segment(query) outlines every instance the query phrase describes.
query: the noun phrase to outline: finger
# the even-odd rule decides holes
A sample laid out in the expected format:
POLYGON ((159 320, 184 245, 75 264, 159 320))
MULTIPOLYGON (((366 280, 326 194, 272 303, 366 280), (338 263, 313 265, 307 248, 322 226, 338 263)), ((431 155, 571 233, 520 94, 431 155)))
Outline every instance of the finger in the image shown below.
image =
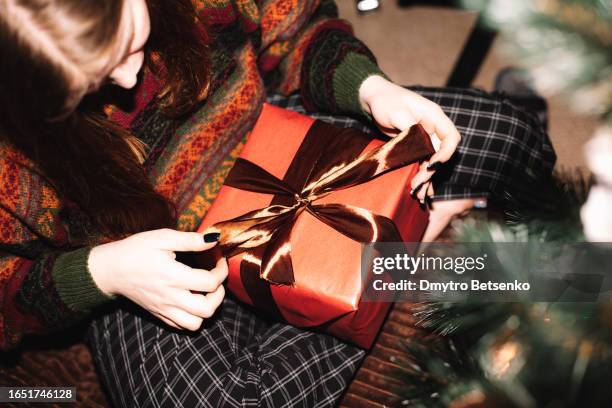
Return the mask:
POLYGON ((224 286, 219 286, 219 287, 216 291, 208 293, 205 296, 211 307, 213 307, 215 311, 223 301, 225 294, 225 290, 224 286))
POLYGON ((427 191, 431 183, 429 182, 428 182, 423 185, 423 187, 418 191, 417 195, 417 199, 418 199, 420 203, 424 204, 427 191))
POLYGON ((215 246, 218 242, 205 242, 203 234, 195 232, 186 232, 169 229, 160 229, 150 232, 152 235, 158 248, 170 251, 203 251, 211 248, 215 246))
POLYGON ((430 163, 426 161, 421 163, 419 172, 415 175, 411 181, 411 187, 413 195, 417 193, 420 188, 427 182, 430 180, 435 171, 433 170, 428 170, 427 167, 430 163))
POLYGON ((434 193, 433 182, 430 182, 427 191, 427 196, 429 197, 433 197, 434 193))
POLYGON ((201 327, 203 320, 202 318, 189 313, 183 309, 177 308, 170 308, 166 314, 168 319, 169 319, 176 323, 179 327, 187 330, 196 331, 201 327))
POLYGON ((152 314, 167 325, 169 326, 180 330, 181 328, 175 323, 171 320, 167 318, 160 314, 156 313, 152 313, 152 314))
POLYGON ((460 134, 451 120, 439 109, 435 121, 434 119, 435 132, 441 143, 438 151, 430 158, 430 162, 445 162, 449 160, 455 151, 461 139, 460 134))
MULTIPOLYGON (((176 296, 176 307, 177 307, 192 315, 205 319, 211 317, 218 307, 218 303, 213 301, 202 294, 198 293, 192 293, 188 291, 182 290, 177 292, 174 296, 176 296)), ((219 291, 217 290, 211 293, 216 293, 219 291)))
POLYGON ((201 319, 207 319, 213 316, 217 309, 223 301, 225 294, 225 290, 223 286, 219 286, 215 291, 205 294, 193 293, 186 291, 181 291, 180 297, 176 302, 176 308, 181 310, 189 315, 195 316, 201 319))
POLYGON ((208 270, 191 268, 178 262, 175 262, 171 273, 173 274, 172 278, 173 286, 177 288, 200 292, 212 292, 216 290, 227 277, 227 262, 218 263, 218 266, 209 271, 208 270))
POLYGON ((427 177, 426 175, 422 175, 421 171, 420 173, 417 173, 411 182, 411 188, 410 195, 415 198, 417 194, 428 181, 427 177))
POLYGON ((225 257, 222 257, 217 260, 215 268, 211 271, 218 275, 222 282, 227 278, 229 270, 227 260, 225 257))

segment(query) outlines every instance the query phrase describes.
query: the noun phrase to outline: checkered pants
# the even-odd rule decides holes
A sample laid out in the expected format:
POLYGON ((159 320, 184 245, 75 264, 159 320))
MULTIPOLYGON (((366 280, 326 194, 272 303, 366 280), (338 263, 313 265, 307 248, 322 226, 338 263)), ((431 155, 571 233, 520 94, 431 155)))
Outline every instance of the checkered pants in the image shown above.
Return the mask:
MULTIPOLYGON (((551 174, 556 158, 553 148, 545 131, 536 116, 519 109, 501 95, 492 95, 476 89, 450 88, 431 88, 416 86, 408 88, 437 103, 451 119, 463 137, 453 158, 442 167, 434 176, 434 200, 486 197, 502 198, 508 193, 518 197, 527 194, 551 174)), ((345 127, 355 127, 370 133, 380 133, 371 123, 356 120, 351 118, 308 113, 310 116, 345 127)), ((293 95, 287 98, 280 95, 272 95, 267 99, 270 103, 303 113, 305 109, 301 106, 299 95, 293 95)))
POLYGON ((102 382, 113 405, 119 407, 329 407, 336 405, 364 356, 364 351, 341 342, 333 337, 303 330, 284 324, 266 321, 228 295, 213 318, 207 320, 201 330, 193 334, 182 333, 165 327, 144 312, 126 304, 95 320, 91 326, 89 338, 93 356, 102 382))

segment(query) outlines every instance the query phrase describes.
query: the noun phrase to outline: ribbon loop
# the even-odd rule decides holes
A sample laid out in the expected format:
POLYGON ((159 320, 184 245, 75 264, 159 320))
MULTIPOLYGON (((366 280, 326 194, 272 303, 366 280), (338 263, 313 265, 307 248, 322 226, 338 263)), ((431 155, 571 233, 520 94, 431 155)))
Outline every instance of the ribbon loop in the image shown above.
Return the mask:
MULTIPOLYGON (((313 202, 335 191, 368 182, 385 173, 405 166, 428 157, 434 152, 429 136, 420 125, 416 125, 386 143, 357 157, 351 161, 342 162, 320 172, 314 178, 311 170, 304 168, 304 187, 299 192, 256 164, 241 158, 237 160, 226 181, 226 185, 245 190, 267 194, 289 196, 293 198, 293 204, 284 200, 283 205, 273 205, 252 211, 230 220, 214 224, 208 231, 221 232, 220 247, 225 256, 232 256, 246 251, 251 265, 259 265, 261 278, 273 283, 284 284, 294 284, 294 279, 291 252, 290 235, 297 218, 305 209, 318 219, 351 239, 361 242, 383 242, 401 241, 401 235, 392 220, 369 210, 345 204, 330 204, 314 205, 313 202)), ((313 157, 314 163, 319 158, 313 157)))

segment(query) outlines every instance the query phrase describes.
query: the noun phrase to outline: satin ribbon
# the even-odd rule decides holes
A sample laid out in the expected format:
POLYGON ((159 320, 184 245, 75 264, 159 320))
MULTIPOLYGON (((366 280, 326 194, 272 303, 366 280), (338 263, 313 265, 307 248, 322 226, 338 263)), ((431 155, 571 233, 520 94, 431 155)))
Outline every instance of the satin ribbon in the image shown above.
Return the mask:
MULTIPOLYGON (((271 283, 291 285, 295 282, 291 257, 290 235, 296 220, 305 211, 349 238, 359 242, 401 242, 402 238, 393 220, 366 209, 347 204, 335 203, 315 204, 318 200, 336 191, 368 182, 390 171, 398 169, 429 157, 434 151, 429 136, 420 125, 415 125, 382 145, 353 158, 334 162, 330 160, 330 152, 324 152, 324 143, 319 148, 314 142, 307 158, 295 156, 294 160, 302 160, 299 177, 301 188, 297 188, 271 174, 253 162, 239 158, 227 177, 225 185, 252 192, 274 195, 275 199, 271 205, 251 211, 230 220, 220 222, 208 228, 205 232, 220 232, 219 249, 228 258, 243 252, 242 264, 248 263, 248 270, 258 269, 261 278, 271 283)), ((315 122, 308 133, 322 126, 320 122, 315 122)))

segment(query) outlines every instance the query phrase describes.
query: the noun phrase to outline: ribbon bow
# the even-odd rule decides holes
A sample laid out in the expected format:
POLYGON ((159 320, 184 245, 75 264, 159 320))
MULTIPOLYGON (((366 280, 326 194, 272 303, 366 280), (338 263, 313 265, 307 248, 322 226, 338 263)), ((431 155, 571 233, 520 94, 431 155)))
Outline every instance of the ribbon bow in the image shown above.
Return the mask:
MULTIPOLYGON (((362 154, 354 160, 347 159, 325 168, 324 160, 314 160, 302 173, 303 187, 296 189, 252 162, 239 158, 225 181, 225 185, 253 192, 275 195, 272 205, 251 211, 232 219, 214 224, 206 232, 220 232, 220 249, 227 258, 244 252, 243 261, 259 266, 260 277, 269 282, 279 284, 294 284, 294 277, 291 256, 290 234, 298 217, 305 211, 349 238, 359 242, 400 242, 402 238, 394 222, 387 217, 376 214, 369 210, 347 204, 315 204, 318 200, 333 192, 367 182, 389 171, 395 170, 430 156, 433 152, 429 136, 420 125, 415 125, 384 144, 362 154)), ((297 155, 294 160, 301 160, 297 155)))

